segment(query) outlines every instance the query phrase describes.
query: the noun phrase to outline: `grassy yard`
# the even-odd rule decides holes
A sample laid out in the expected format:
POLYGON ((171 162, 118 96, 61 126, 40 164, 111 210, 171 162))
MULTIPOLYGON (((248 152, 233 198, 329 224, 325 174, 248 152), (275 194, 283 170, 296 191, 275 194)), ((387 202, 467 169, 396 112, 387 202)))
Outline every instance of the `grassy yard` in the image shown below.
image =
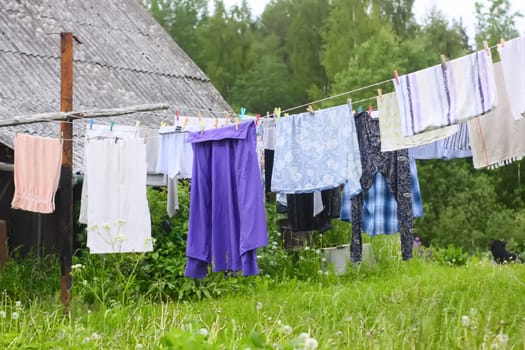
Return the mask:
MULTIPOLYGON (((218 297, 176 302, 132 294, 127 298, 87 302, 85 298, 91 286, 80 277, 75 277, 74 301, 69 315, 65 317, 59 303, 57 286, 36 286, 42 293, 29 293, 23 290, 3 293, 0 300, 0 349, 147 349, 154 348, 193 349, 275 349, 525 349, 525 265, 494 265, 488 257, 470 257, 463 266, 448 265, 433 259, 417 257, 407 262, 401 261, 397 252, 398 236, 372 239, 377 263, 350 267, 347 275, 339 277, 325 271, 313 271, 310 279, 285 278, 281 280, 265 275, 247 278, 229 277, 238 281, 235 287, 218 297)), ((11 286, 17 281, 8 280, 16 271, 10 265, 0 275, 0 281, 11 286)), ((37 277, 31 281, 19 281, 20 288, 40 283, 37 277)), ((108 278, 118 282, 117 270, 108 278)), ((45 273, 57 273, 55 267, 45 273)), ((47 277, 56 280, 58 275, 47 277)))

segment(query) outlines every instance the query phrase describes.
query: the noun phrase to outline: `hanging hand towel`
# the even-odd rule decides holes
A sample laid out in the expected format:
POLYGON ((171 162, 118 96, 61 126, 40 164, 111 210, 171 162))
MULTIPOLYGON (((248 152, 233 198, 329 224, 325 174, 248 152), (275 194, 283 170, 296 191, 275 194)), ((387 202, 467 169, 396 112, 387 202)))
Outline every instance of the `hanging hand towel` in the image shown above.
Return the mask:
POLYGON ((430 130, 461 123, 473 118, 484 114, 496 107, 497 101, 497 92, 495 85, 492 58, 489 51, 483 50, 411 74, 403 75, 393 81, 398 100, 402 120, 403 134, 409 136, 421 133, 430 130))
POLYGON ((521 36, 498 46, 498 51, 500 55, 504 81, 506 88, 508 101, 512 115, 517 121, 525 116, 525 36, 521 36))
POLYGON ((378 97, 377 102, 378 110, 381 141, 381 151, 394 151, 427 144, 447 137, 459 131, 459 125, 454 125, 434 130, 411 136, 404 136, 403 134, 398 102, 396 93, 384 94, 381 98, 378 97))
POLYGON ((473 164, 476 169, 507 163, 525 155, 525 118, 515 120, 512 116, 511 108, 507 98, 507 92, 505 88, 503 69, 503 63, 495 63, 496 83, 499 93, 499 104, 498 108, 485 115, 468 122, 468 127, 473 158, 473 164))
POLYGON ((351 114, 351 106, 347 104, 317 111, 313 114, 309 112, 287 117, 282 117, 276 124, 276 141, 274 159, 274 165, 271 182, 272 192, 295 193, 307 193, 336 187, 348 181, 353 191, 357 192, 361 189, 359 181, 362 172, 359 149, 354 119, 351 114))
POLYGON ((437 159, 441 159, 448 160, 458 158, 463 158, 472 157, 472 152, 471 150, 467 123, 462 123, 458 132, 444 139, 438 140, 431 143, 420 146, 409 148, 409 158, 422 160, 437 159))
POLYGON ((55 208, 54 198, 59 182, 62 157, 62 144, 59 139, 49 138, 23 134, 17 134, 15 138, 14 149, 14 178, 15 192, 11 204, 13 209, 19 209, 39 213, 52 213, 55 208))

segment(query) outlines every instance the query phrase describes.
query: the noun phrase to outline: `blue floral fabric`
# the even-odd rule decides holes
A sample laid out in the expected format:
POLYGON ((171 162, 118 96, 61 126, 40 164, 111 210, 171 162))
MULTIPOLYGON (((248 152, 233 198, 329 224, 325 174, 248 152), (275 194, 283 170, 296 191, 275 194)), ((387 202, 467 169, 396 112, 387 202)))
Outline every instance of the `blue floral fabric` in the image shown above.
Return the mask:
POLYGON ((362 171, 359 148, 355 124, 350 105, 342 105, 317 111, 313 113, 308 112, 281 118, 276 124, 276 140, 273 171, 271 183, 271 192, 294 193, 305 193, 323 190, 335 187, 347 182, 349 190, 356 193, 360 191, 360 179, 362 171))

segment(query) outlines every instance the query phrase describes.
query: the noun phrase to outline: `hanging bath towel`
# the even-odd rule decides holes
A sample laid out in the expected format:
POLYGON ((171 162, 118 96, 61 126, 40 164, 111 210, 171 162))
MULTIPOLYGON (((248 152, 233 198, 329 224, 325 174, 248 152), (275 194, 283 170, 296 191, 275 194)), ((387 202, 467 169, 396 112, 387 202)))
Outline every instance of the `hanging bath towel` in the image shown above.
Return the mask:
MULTIPOLYGON (((87 223, 87 245, 92 254, 113 253, 144 252, 153 251, 151 235, 151 222, 146 193, 146 146, 143 138, 134 138, 136 129, 123 126, 114 126, 111 132, 106 125, 104 129, 98 129, 98 136, 107 135, 103 138, 90 138, 85 144, 85 165, 86 175, 84 179, 86 190, 82 205, 87 223)), ((86 134, 91 134, 89 129, 86 134)))
POLYGON ((517 120, 513 118, 507 98, 507 92, 504 85, 504 77, 502 71, 502 63, 495 63, 496 83, 499 90, 499 105, 497 109, 483 116, 468 122, 468 127, 473 158, 473 164, 476 169, 488 167, 494 165, 505 165, 521 157, 525 156, 525 118, 517 120))
POLYGON ((399 150, 426 144, 445 138, 459 131, 459 125, 454 125, 438 129, 432 130, 411 136, 404 136, 402 130, 402 125, 396 93, 388 93, 377 99, 381 140, 381 150, 382 152, 399 150))
POLYGON ((406 137, 430 130, 461 123, 473 118, 484 114, 496 107, 497 101, 497 91, 495 84, 492 58, 489 51, 483 50, 414 73, 401 76, 393 81, 398 100, 402 123, 403 133, 406 137))
POLYGON ((498 51, 500 55, 504 80, 506 88, 508 100, 512 116, 517 120, 523 118, 525 115, 525 36, 521 36, 517 38, 504 43, 503 45, 498 45, 498 51))
POLYGON ((14 149, 14 178, 15 192, 11 204, 13 209, 19 209, 37 213, 50 213, 54 212, 55 206, 54 200, 60 177, 60 172, 62 157, 62 144, 59 139, 36 136, 18 133, 15 138, 14 149))

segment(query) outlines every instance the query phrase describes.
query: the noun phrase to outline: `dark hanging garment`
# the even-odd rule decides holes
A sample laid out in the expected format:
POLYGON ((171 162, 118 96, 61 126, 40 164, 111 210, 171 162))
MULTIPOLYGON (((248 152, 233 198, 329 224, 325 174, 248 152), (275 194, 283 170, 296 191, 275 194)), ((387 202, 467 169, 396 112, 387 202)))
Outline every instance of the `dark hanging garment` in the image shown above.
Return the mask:
POLYGON ((406 261, 412 257, 413 241, 413 221, 412 198, 409 158, 407 149, 388 152, 381 152, 379 121, 370 117, 368 112, 362 112, 355 115, 355 119, 363 172, 360 181, 363 192, 352 198, 352 224, 351 257, 352 262, 360 262, 362 253, 361 221, 364 199, 367 190, 371 188, 376 174, 381 173, 385 179, 391 192, 397 200, 398 210, 397 214, 400 227, 400 234, 402 258, 406 261))

